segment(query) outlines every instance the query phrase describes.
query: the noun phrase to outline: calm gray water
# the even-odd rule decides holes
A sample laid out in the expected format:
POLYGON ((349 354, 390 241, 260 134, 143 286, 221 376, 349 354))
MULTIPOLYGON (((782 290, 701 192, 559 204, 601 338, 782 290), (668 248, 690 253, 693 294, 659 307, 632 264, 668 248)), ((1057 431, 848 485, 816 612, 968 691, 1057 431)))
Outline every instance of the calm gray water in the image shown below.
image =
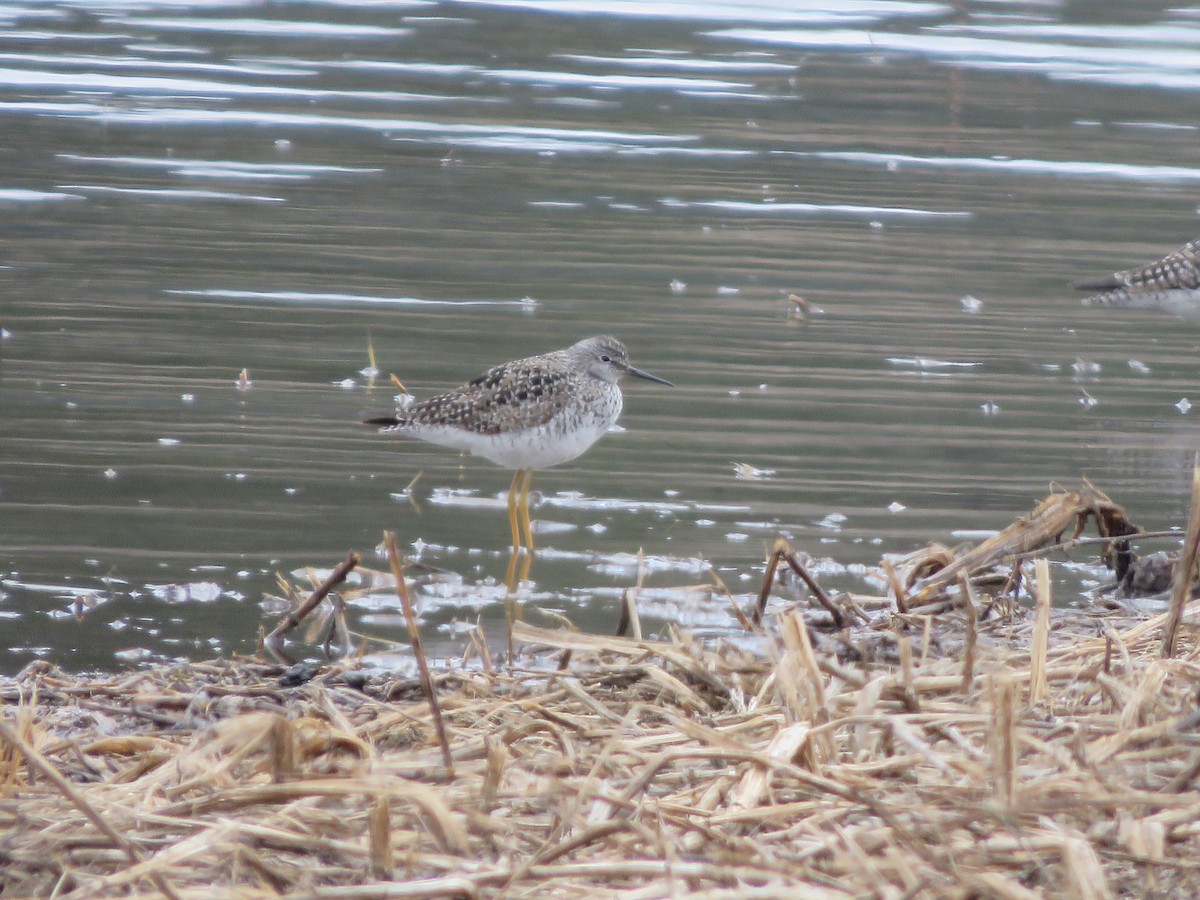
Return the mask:
MULTIPOLYGON (((627 383, 624 427, 577 461, 535 477, 543 552, 534 563, 530 603, 607 631, 639 547, 651 561, 647 617, 704 630, 730 626, 724 602, 693 590, 713 567, 739 595, 756 590, 764 547, 783 530, 799 548, 849 567, 1010 522, 1050 489, 1089 476, 1150 529, 1181 524, 1200 421, 1196 358, 1200 328, 1156 313, 1082 309, 1069 281, 1148 261, 1196 236, 1200 172, 1200 8, 1163 4, 962 2, 697 3, 567 2, 155 2, 151 0, 16 1, 0 8, 0 672, 42 656, 74 669, 251 649, 278 573, 333 566, 355 548, 377 569, 380 533, 391 528, 415 556, 452 574, 423 598, 428 638, 448 653, 462 652, 461 622, 503 620, 493 582, 504 577, 508 534, 501 498, 512 473, 435 447, 380 437, 356 423, 392 405, 392 371, 419 397, 454 386, 490 365, 608 331, 627 341, 634 363, 678 384, 627 383), (826 310, 802 323, 789 315, 792 292, 826 310), (739 479, 735 462, 774 474, 739 479), (382 376, 365 377, 370 343, 382 376), (421 472, 411 501, 396 496, 421 472)), ((381 638, 402 639, 393 602, 383 593, 351 604, 351 626, 381 638)))

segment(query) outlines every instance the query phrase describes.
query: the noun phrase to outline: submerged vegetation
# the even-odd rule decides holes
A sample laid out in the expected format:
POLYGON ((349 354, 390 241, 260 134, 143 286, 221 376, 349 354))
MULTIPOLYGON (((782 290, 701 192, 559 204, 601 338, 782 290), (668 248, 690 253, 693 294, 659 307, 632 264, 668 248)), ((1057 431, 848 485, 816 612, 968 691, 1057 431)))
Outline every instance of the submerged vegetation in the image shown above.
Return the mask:
MULTIPOLYGON (((146 668, 117 675, 72 676, 41 662, 0 683, 0 864, 7 897, 462 897, 493 896, 757 898, 807 896, 1193 896, 1200 887, 1198 652, 1191 596, 1200 513, 1194 512, 1180 560, 1146 567, 1125 542, 1138 531, 1110 499, 1086 482, 1078 491, 1059 491, 994 538, 962 551, 936 547, 886 565, 887 596, 826 595, 794 549, 781 542, 769 561, 758 608, 736 611, 749 636, 704 642, 673 630, 662 640, 642 639, 631 604, 629 637, 590 635, 510 621, 516 655, 496 664, 483 644, 472 667, 435 662, 416 679, 363 668, 354 655, 320 667, 291 666, 260 657, 146 668), (1112 600, 1054 607, 1046 555, 1093 524, 1116 575, 1112 600), (1132 583, 1165 579, 1172 602, 1156 616, 1122 600, 1132 583), (779 570, 805 581, 812 602, 784 604, 771 596, 779 570)), ((307 609, 298 608, 276 629, 280 638, 337 585, 333 577, 307 609)))

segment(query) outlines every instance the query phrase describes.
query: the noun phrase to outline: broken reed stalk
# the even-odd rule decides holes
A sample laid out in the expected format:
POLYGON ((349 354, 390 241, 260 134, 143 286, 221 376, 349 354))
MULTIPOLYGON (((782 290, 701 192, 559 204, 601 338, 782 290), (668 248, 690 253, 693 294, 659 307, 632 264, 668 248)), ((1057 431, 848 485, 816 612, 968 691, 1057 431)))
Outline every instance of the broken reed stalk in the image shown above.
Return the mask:
POLYGON ((730 607, 741 628, 745 631, 750 631, 754 629, 754 624, 744 613, 724 581, 715 570, 710 567, 708 574, 715 587, 724 594, 729 601, 730 607))
MULTIPOLYGON (((0 719, 0 737, 24 756, 28 765, 42 775, 88 819, 91 823, 128 857, 135 867, 144 862, 139 851, 129 840, 106 821, 87 800, 82 793, 33 747, 28 744, 9 724, 0 719)), ((162 874, 151 868, 146 874, 163 895, 173 900, 180 900, 180 896, 162 874)))
POLYGON ((643 635, 637 605, 637 600, 644 582, 645 573, 644 554, 643 548, 639 548, 638 555, 638 572, 635 585, 622 591, 621 611, 615 635, 619 637, 626 637, 631 635, 633 640, 642 640, 643 635))
POLYGON ((765 610, 766 603, 780 560, 786 561, 795 574, 803 581, 819 604, 830 614, 837 629, 842 630, 847 626, 846 616, 828 596, 799 560, 786 540, 778 538, 766 571, 752 621, 756 625, 760 624, 765 610))
POLYGON ((907 594, 890 559, 884 558, 881 563, 883 571, 891 588, 897 611, 902 614, 908 613, 909 609, 907 599, 907 594))
POLYGON ((322 584, 315 589, 301 606, 286 616, 265 639, 266 644, 275 643, 298 626, 335 587, 340 584, 359 563, 362 559, 358 553, 351 551, 343 562, 339 564, 322 584))
POLYGON ((1016 719, 1016 681, 1011 676, 993 675, 989 677, 990 696, 992 709, 992 747, 993 787, 998 799, 1011 808, 1015 797, 1017 756, 1016 719))
POLYGON ((419 630, 396 547, 394 533, 387 530, 384 534, 384 542, 390 567, 396 580, 396 587, 419 672, 422 686, 428 700, 447 774, 452 779, 454 775, 453 760, 436 692, 423 649, 419 630))
POLYGON ((786 545, 781 537, 776 543, 775 547, 768 560, 759 595, 751 619, 752 624, 757 627, 761 624, 765 611, 766 604, 772 587, 781 557, 781 547, 786 545))
POLYGON ((371 865, 375 876, 380 879, 389 880, 394 877, 394 853, 392 845, 392 830, 388 797, 378 795, 371 804, 368 815, 368 829, 371 865))
POLYGON ((911 638, 907 635, 900 635, 898 639, 898 650, 900 662, 900 675, 901 701, 908 712, 920 712, 920 703, 913 688, 914 678, 914 672, 912 646, 911 638))
MULTIPOLYGON (((967 574, 963 571, 959 578, 960 589, 963 595, 966 620, 962 666, 962 675, 961 690, 964 695, 969 695, 973 685, 977 645, 978 611, 967 574)), ((926 617, 925 641, 927 650, 930 627, 930 617, 926 617)))
POLYGON ((1194 578, 1200 539, 1200 452, 1194 459, 1190 510, 1185 541, 1175 567, 1171 598, 1160 650, 1161 657, 1165 659, 1174 657, 1177 633, 1194 578))
POLYGON ((1051 592, 1048 560, 1042 558, 1035 561, 1036 607, 1036 616, 1032 636, 1030 652, 1030 703, 1036 703, 1045 699, 1047 688, 1047 680, 1046 676, 1050 623, 1051 592))
POLYGON ((635 587, 632 591, 624 591, 624 601, 627 605, 630 618, 631 634, 634 640, 641 640, 643 636, 637 604, 644 585, 646 571, 644 549, 639 547, 637 558, 638 563, 635 587))
MULTIPOLYGON (((807 625, 799 612, 792 612, 782 622, 782 638, 787 652, 777 667, 778 678, 786 693, 784 704, 796 721, 814 725, 821 725, 828 721, 827 697, 823 678, 812 644, 807 625)), ((834 756, 834 746, 830 737, 825 735, 818 739, 814 748, 823 760, 834 756)))
POLYGON ((635 640, 642 640, 641 624, 636 605, 637 587, 631 587, 622 591, 622 597, 619 621, 615 633, 616 637, 631 637, 635 640))

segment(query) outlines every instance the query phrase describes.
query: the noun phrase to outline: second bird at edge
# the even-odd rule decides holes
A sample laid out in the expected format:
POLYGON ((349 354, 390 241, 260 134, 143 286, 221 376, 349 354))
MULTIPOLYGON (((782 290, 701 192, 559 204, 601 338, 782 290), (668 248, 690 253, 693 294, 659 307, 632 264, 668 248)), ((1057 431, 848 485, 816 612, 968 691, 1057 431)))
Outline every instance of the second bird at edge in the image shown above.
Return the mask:
POLYGON ((516 471, 507 500, 514 547, 534 548, 528 509, 528 494, 533 470, 552 467, 574 459, 591 447, 617 420, 624 404, 618 381, 627 374, 669 386, 673 383, 630 365, 625 345, 612 336, 596 336, 577 342, 570 347, 497 365, 459 388, 397 410, 393 415, 370 418, 364 423, 380 426, 380 432, 415 438, 467 452, 516 471))
POLYGON ((1073 285, 1076 289, 1096 292, 1082 301, 1084 305, 1132 308, 1154 308, 1187 318, 1200 318, 1200 239, 1188 243, 1178 250, 1151 264, 1118 272, 1099 278, 1077 281, 1073 285))

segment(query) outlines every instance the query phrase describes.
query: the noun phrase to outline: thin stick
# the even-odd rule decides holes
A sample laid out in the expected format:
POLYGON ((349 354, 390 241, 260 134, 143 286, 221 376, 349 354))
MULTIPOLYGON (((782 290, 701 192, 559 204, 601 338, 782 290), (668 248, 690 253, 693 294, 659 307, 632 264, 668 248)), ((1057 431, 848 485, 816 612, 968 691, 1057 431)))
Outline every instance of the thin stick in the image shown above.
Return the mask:
POLYGON ((892 590, 898 613, 904 614, 908 613, 907 593, 904 588, 899 579, 894 566, 890 560, 885 558, 882 562, 882 567, 889 584, 892 590))
POLYGON ((643 548, 639 547, 638 556, 638 566, 635 587, 631 589, 626 589, 623 593, 623 601, 626 607, 631 631, 631 635, 634 640, 642 640, 642 632, 640 619, 637 607, 637 602, 644 583, 646 569, 643 548))
POLYGON ((300 607, 287 615, 266 638, 267 643, 276 642, 299 625, 325 597, 334 588, 346 579, 348 575, 361 561, 360 555, 352 550, 347 557, 307 599, 300 607))
POLYGON ((1015 730, 1015 712, 1016 682, 1012 678, 993 675, 989 679, 989 691, 992 707, 992 746, 993 788, 997 798, 1006 806, 1011 807, 1014 801, 1016 784, 1017 742, 1015 730))
POLYGON ((1194 459, 1190 510, 1185 540, 1175 568, 1171 598, 1161 644, 1160 654, 1163 659, 1174 657, 1177 633, 1182 617, 1183 608, 1187 601, 1195 574, 1198 546, 1200 542, 1200 452, 1194 459))
MULTIPOLYGON (((143 860, 138 850, 119 832, 106 822, 81 793, 46 759, 37 750, 26 743, 12 727, 0 720, 0 737, 21 753, 31 767, 37 770, 49 781, 101 832, 120 848, 135 866, 141 864, 143 860)), ((160 871, 152 870, 146 873, 163 895, 174 900, 180 900, 180 896, 167 881, 160 871)))
POLYGON ((396 547, 394 533, 389 531, 384 533, 384 542, 390 567, 396 580, 397 592, 403 611, 423 689, 429 703, 445 766, 450 778, 454 777, 453 761, 436 693, 422 646, 419 630, 396 547))
POLYGON ((743 612, 724 581, 714 569, 710 568, 708 573, 712 581, 717 588, 724 593, 729 601, 731 609, 740 626, 746 631, 750 631, 754 629, 753 623, 746 616, 743 612))
MULTIPOLYGON (((961 691, 965 696, 969 696, 973 686, 974 678, 974 669, 976 654, 978 613, 977 605, 971 591, 969 579, 965 572, 960 574, 959 582, 964 601, 963 605, 966 615, 965 637, 962 664, 962 672, 961 691)), ((929 619, 926 620, 928 630, 929 619)))
POLYGON ((780 560, 782 555, 783 549, 786 545, 783 540, 779 539, 769 559, 758 598, 751 619, 753 625, 757 627, 761 624, 765 608, 780 560))
POLYGON ((792 569, 805 583, 815 598, 831 615, 837 628, 841 629, 846 627, 846 618, 840 609, 836 606, 803 565, 796 557, 794 552, 784 541, 782 551, 783 557, 792 569))
POLYGON ((372 869, 376 877, 382 880, 391 880, 394 876, 394 852, 392 844, 392 832, 388 799, 385 795, 372 799, 367 818, 370 852, 372 869))
POLYGON ((1045 699, 1047 688, 1046 671, 1050 624, 1051 593, 1048 561, 1043 558, 1035 561, 1036 613, 1030 649, 1030 703, 1036 703, 1045 699))
POLYGON ((625 589, 622 593, 622 608, 621 625, 625 627, 625 631, 618 631, 617 636, 624 637, 628 634, 633 640, 642 640, 642 631, 637 606, 638 589, 634 587, 625 589))

